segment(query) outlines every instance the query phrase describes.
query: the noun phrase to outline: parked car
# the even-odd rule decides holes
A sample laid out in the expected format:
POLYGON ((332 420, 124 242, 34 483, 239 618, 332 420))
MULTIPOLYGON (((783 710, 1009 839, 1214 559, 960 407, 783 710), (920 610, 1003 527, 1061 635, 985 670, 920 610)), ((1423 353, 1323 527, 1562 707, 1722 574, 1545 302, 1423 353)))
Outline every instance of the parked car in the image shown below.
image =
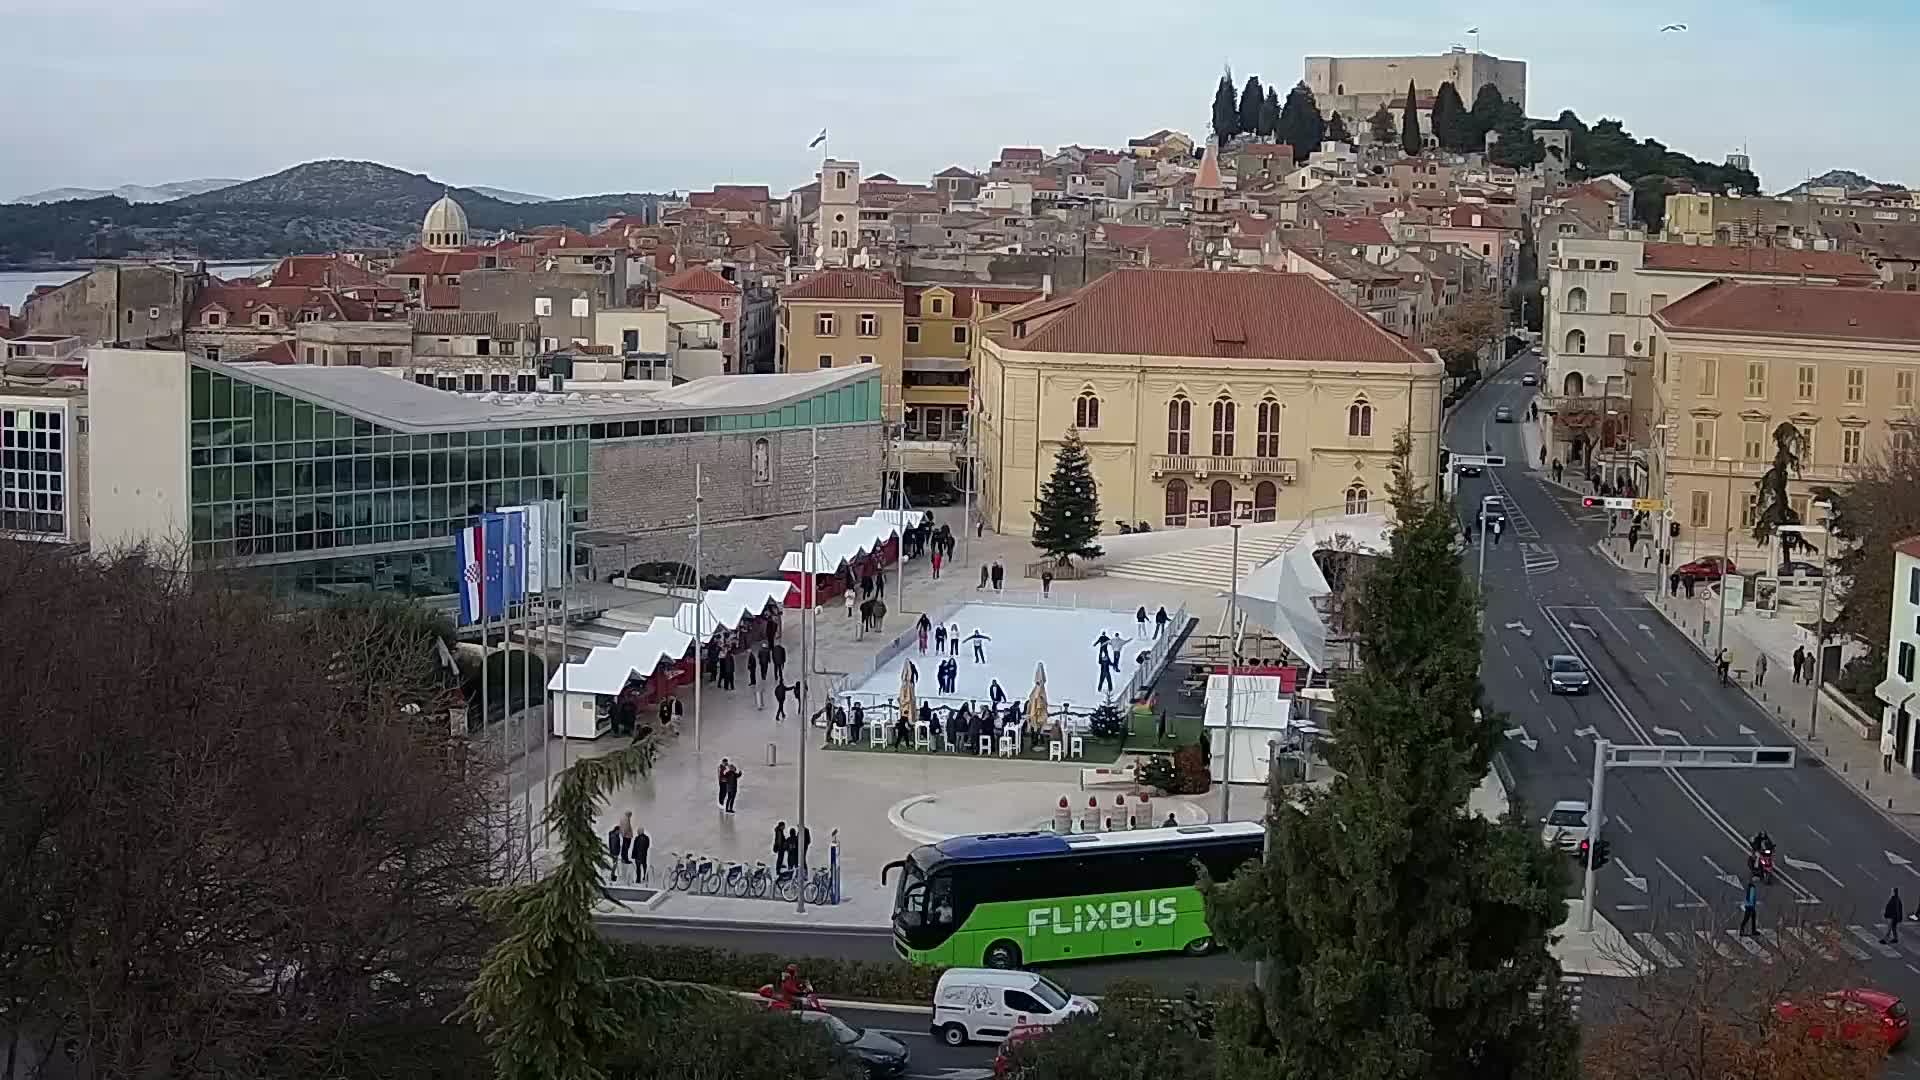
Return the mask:
POLYGON ((1546 666, 1546 679, 1550 694, 1587 694, 1591 688, 1591 677, 1583 662, 1576 656, 1565 654, 1556 654, 1549 659, 1546 666))
POLYGON ((1504 405, 1496 407, 1494 414, 1494 421, 1497 423, 1509 423, 1513 422, 1513 413, 1511 407, 1504 405))
POLYGON ((1571 854, 1583 850, 1589 835, 1589 804, 1583 800, 1564 800, 1556 803, 1548 815, 1541 819, 1543 843, 1560 851, 1571 854))
POLYGON ((825 1027, 834 1041, 859 1060, 867 1077, 874 1080, 904 1075, 909 1065, 910 1053, 906 1046, 889 1036, 851 1025, 829 1013, 801 1009, 793 1014, 801 1021, 825 1027))
POLYGON ((1535 373, 1529 372, 1522 375, 1521 382, 1523 386, 1537 386, 1538 382, 1538 378, 1535 373))
POLYGON ((1715 555, 1709 555, 1681 565, 1676 572, 1683 581, 1716 581, 1728 574, 1738 574, 1738 568, 1731 559, 1715 555))
POLYGON ((1082 1012, 1098 1012, 1097 1003, 1069 993, 1045 977, 1027 971, 978 968, 950 968, 942 973, 936 987, 930 1030, 949 1046, 961 1046, 973 1041, 994 1042, 1004 1040, 1017 1028, 1028 1026, 1050 1026, 1082 1012))
POLYGON ((1807 1036, 1812 1039, 1823 1039, 1835 1034, 1844 1039, 1878 1039, 1890 1052, 1903 1044, 1909 1033, 1910 1021, 1907 1008, 1899 997, 1883 991, 1867 988, 1850 988, 1829 993, 1819 998, 1811 1007, 1791 1000, 1778 1002, 1773 1009, 1776 1019, 1789 1023, 1807 1023, 1807 1036), (1829 1013, 1837 1019, 1830 1020, 1824 1013, 1829 1013), (1837 1025, 1837 1033, 1829 1029, 1837 1025))
POLYGON ((1049 1032, 1050 1028, 1045 1026, 1027 1025, 1013 1030, 1004 1041, 1000 1043, 993 1060, 993 1075, 998 1080, 1010 1077, 1012 1073, 1012 1050, 1021 1044, 1043 1036, 1049 1032))
POLYGON ((1781 563, 1777 570, 1777 577, 1784 580, 1799 578, 1820 579, 1824 577, 1824 569, 1820 566, 1807 562, 1794 560, 1781 563))

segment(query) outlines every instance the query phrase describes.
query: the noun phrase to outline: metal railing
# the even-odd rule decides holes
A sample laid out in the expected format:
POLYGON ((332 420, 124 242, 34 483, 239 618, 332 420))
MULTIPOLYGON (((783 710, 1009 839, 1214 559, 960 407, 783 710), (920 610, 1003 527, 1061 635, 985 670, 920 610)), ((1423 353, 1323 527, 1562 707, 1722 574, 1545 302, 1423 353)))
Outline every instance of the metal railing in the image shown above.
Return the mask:
POLYGON ((1277 477, 1290 484, 1298 478, 1298 460, 1290 458, 1246 456, 1178 455, 1151 455, 1150 466, 1154 473, 1173 472, 1205 476, 1215 474, 1233 474, 1247 477, 1264 476, 1277 477))

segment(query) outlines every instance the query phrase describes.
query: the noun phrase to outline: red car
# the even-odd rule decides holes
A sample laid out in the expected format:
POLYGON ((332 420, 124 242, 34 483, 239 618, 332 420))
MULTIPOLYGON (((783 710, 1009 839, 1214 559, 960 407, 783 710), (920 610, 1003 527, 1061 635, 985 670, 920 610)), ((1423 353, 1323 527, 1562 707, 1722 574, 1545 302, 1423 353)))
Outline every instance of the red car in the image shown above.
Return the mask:
POLYGON ((1046 1026, 1021 1024, 1015 1027, 998 1047, 993 1063, 993 1074, 996 1080, 1008 1080, 1012 1074, 1012 1050, 1019 1044, 1046 1035, 1050 1029, 1046 1026))
POLYGON ((1681 565, 1676 572, 1683 581, 1717 581, 1726 574, 1738 574, 1738 568, 1731 559, 1715 555, 1709 555, 1681 565))
MULTIPOLYGON (((1900 998, 1887 992, 1866 988, 1854 988, 1831 992, 1819 1000, 1819 1009, 1838 1017, 1837 1026, 1840 1037, 1850 1040, 1877 1037, 1889 1051, 1897 1048, 1906 1040, 1910 1025, 1908 1010, 1900 998)), ((1784 1022, 1793 1022, 1802 1014, 1802 1004, 1783 1000, 1775 1005, 1775 1017, 1784 1022)), ((1808 1038, 1824 1039, 1829 1034, 1826 1016, 1808 1017, 1808 1038)))

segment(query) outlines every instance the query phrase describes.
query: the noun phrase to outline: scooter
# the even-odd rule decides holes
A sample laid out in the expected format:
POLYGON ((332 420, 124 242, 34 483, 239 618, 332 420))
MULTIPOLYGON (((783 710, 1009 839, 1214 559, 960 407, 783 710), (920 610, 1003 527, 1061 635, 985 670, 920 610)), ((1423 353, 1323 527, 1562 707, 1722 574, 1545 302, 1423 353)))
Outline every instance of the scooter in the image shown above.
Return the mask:
POLYGON ((761 985, 757 992, 763 1003, 763 1008, 770 1012, 806 1011, 826 1012, 816 994, 808 984, 803 993, 794 999, 790 1000, 780 992, 776 984, 761 985))
POLYGON ((1770 847, 1750 853, 1750 869, 1759 875, 1765 884, 1770 885, 1775 883, 1774 861, 1774 850, 1770 847))

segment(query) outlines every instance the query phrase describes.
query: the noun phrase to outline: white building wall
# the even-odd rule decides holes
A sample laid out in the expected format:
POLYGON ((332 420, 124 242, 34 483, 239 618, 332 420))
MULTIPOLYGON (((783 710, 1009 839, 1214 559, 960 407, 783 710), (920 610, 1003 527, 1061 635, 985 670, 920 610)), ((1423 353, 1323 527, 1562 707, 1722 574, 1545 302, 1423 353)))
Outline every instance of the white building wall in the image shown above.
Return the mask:
POLYGON ((1920 689, 1920 559, 1896 550, 1887 661, 1881 696, 1886 705, 1883 711, 1882 754, 1897 767, 1913 770, 1915 755, 1915 729, 1920 727, 1920 694, 1907 701, 1907 695, 1920 689), (1899 715, 1903 701, 1909 717, 1903 754, 1900 747, 1899 715))
POLYGON ((88 353, 90 433, 105 433, 105 438, 90 438, 90 513, 92 546, 95 551, 113 551, 144 542, 183 544, 187 541, 188 507, 187 443, 189 366, 184 352, 92 348, 88 353))

